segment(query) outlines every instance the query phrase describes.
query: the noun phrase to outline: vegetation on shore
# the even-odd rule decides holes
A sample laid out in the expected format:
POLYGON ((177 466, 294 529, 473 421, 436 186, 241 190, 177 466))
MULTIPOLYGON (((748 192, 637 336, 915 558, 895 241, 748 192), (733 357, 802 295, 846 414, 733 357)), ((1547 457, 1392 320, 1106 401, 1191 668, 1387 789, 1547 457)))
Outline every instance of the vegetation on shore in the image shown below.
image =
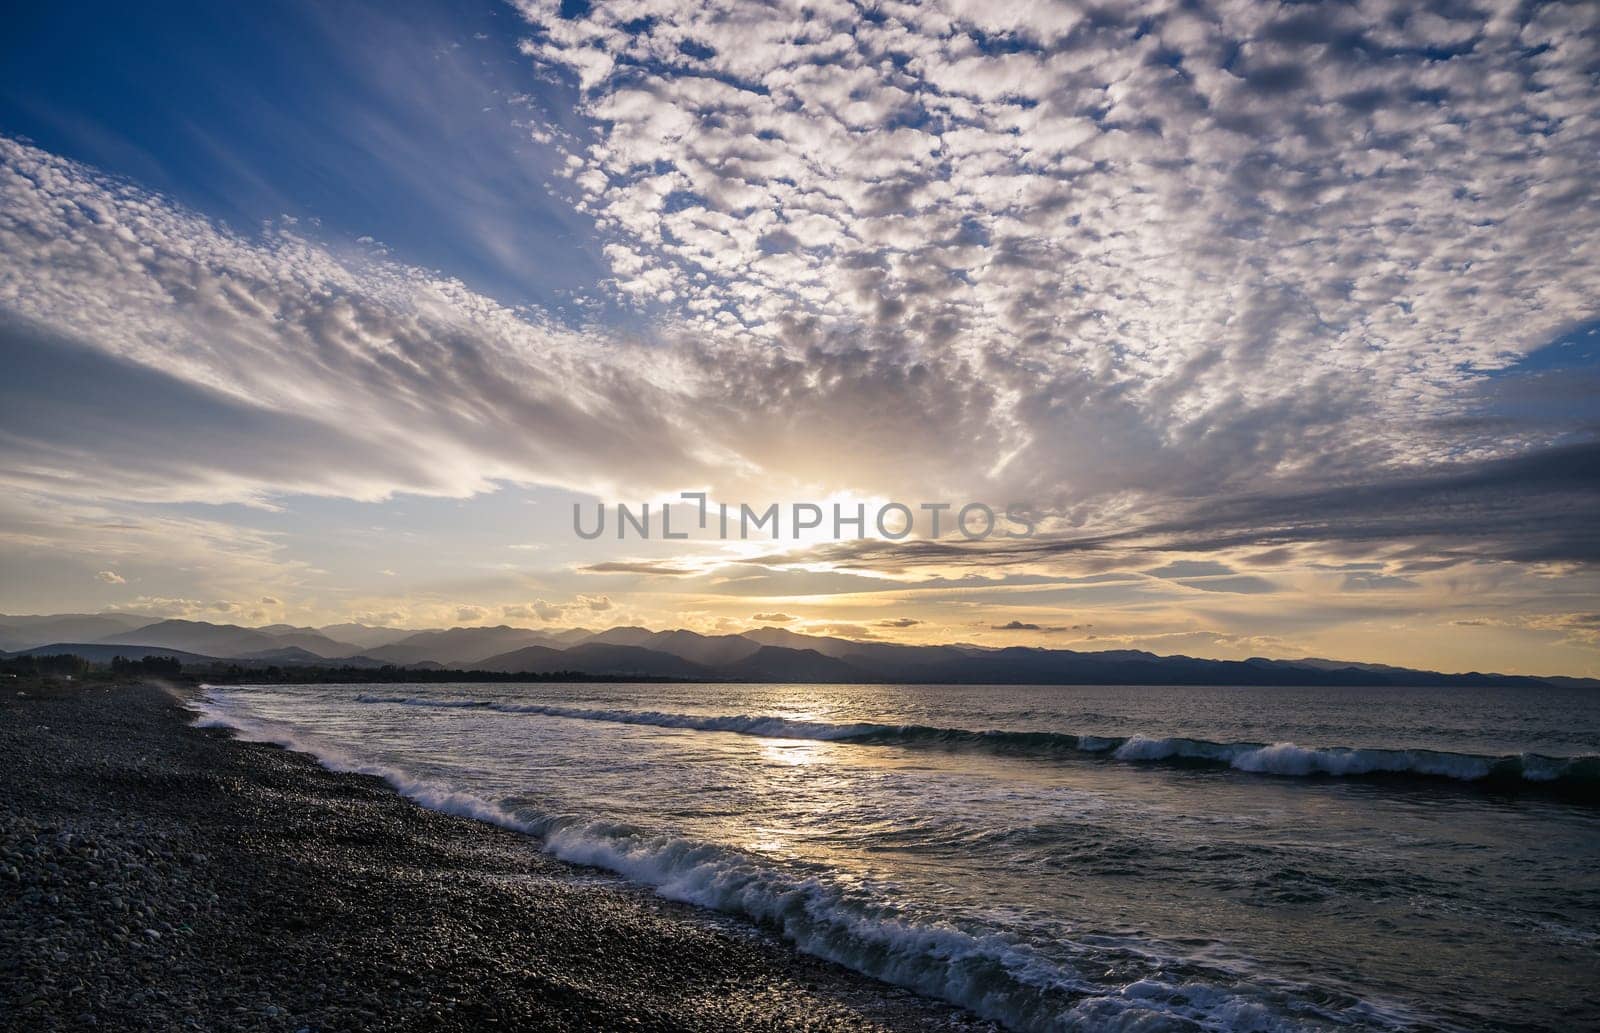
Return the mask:
POLYGON ((12 687, 19 691, 42 690, 81 684, 91 685, 125 683, 156 678, 182 684, 212 683, 217 684, 367 684, 476 682, 674 682, 682 679, 634 675, 596 675, 573 671, 535 672, 500 672, 479 670, 415 668, 387 665, 381 667, 249 665, 236 662, 184 663, 172 656, 147 656, 137 660, 116 655, 107 663, 95 663, 73 654, 0 657, 0 687, 12 687))

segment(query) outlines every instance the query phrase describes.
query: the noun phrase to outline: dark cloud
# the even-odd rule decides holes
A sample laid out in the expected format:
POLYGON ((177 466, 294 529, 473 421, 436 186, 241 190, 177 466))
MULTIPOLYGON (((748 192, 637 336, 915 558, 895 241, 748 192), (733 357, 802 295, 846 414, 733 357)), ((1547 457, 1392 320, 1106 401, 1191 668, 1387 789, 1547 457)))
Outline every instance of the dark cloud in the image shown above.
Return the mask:
POLYGON ((1049 633, 1058 633, 1077 629, 1064 626, 1048 626, 1016 620, 1012 620, 1004 624, 991 626, 990 630, 999 631, 1023 631, 1049 633))
POLYGON ((1241 575, 1223 578, 1209 578, 1187 579, 1180 582, 1186 587, 1208 592, 1236 594, 1268 594, 1278 591, 1278 586, 1267 579, 1252 575, 1241 575))
POLYGON ((1412 589, 1420 587, 1418 582, 1408 577, 1370 572, 1352 572, 1345 575, 1342 585, 1342 590, 1349 591, 1412 589))
POLYGON ((1442 560, 1494 559, 1527 562, 1600 562, 1600 472, 1600 442, 1580 442, 1505 457, 1404 470, 1354 483, 1303 491, 1216 498, 1187 518, 1151 524, 1119 537, 1123 542, 1136 537, 1175 549, 1200 550, 1294 542, 1333 542, 1380 547, 1397 543, 1442 560))
MULTIPOLYGON (((1148 552, 1197 552, 1266 547, 1277 558, 1292 544, 1329 544, 1375 551, 1402 548, 1405 573, 1442 569, 1473 559, 1594 563, 1600 560, 1600 523, 1592 518, 1600 509, 1600 442, 1581 442, 1497 458, 1396 470, 1335 486, 1218 496, 1175 518, 1132 522, 1127 530, 1078 536, 1048 535, 1017 541, 843 541, 822 547, 820 553, 837 565, 896 570, 927 566, 986 566, 1039 563, 1064 557, 1089 558, 1102 553, 1128 564, 1148 552)), ((1148 572, 1166 577, 1193 578, 1192 587, 1243 580, 1206 577, 1232 569, 1214 561, 1182 560, 1148 572)), ((1346 563, 1329 569, 1377 569, 1378 565, 1346 563)))
POLYGON ((1142 572, 1150 576, 1171 579, 1224 575, 1236 573, 1234 569, 1225 564, 1214 561, 1201 561, 1179 560, 1142 572))
POLYGON ((1284 565, 1294 561, 1297 554, 1293 548, 1282 547, 1251 554, 1243 557, 1243 562, 1253 567, 1272 567, 1284 565))
POLYGON ((811 626, 804 629, 809 633, 818 633, 858 639, 872 639, 877 637, 872 630, 862 625, 845 622, 830 622, 811 626))
POLYGON ((670 576, 684 576, 694 572, 667 562, 651 561, 606 561, 598 563, 585 565, 578 568, 581 572, 608 574, 619 573, 670 576))

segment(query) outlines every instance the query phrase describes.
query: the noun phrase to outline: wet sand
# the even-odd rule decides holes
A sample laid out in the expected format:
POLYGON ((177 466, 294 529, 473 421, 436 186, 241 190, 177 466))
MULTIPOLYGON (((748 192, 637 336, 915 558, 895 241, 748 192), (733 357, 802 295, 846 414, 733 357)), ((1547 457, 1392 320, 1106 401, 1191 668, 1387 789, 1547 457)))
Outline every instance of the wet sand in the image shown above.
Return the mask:
POLYGON ((804 955, 749 922, 671 903, 608 876, 549 858, 527 836, 414 806, 373 777, 329 773, 304 756, 193 726, 175 691, 150 686, 86 688, 0 700, 0 1030, 419 1030, 992 1030, 974 1017, 804 955))

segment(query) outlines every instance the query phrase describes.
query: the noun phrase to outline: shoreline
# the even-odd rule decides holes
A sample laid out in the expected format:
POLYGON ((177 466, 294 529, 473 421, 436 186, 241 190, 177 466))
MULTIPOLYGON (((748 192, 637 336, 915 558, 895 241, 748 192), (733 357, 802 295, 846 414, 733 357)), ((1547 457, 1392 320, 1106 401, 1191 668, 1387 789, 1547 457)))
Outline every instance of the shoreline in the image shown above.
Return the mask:
POLYGON ((0 809, 0 996, 2 1029, 57 1030, 93 1028, 299 1030, 381 1029, 994 1030, 994 1026, 965 1012, 805 954, 750 921, 668 901, 610 875, 551 858, 531 836, 415 805, 375 776, 329 772, 309 756, 196 727, 179 697, 197 692, 144 684, 0 697, 0 782, 10 789, 0 809))

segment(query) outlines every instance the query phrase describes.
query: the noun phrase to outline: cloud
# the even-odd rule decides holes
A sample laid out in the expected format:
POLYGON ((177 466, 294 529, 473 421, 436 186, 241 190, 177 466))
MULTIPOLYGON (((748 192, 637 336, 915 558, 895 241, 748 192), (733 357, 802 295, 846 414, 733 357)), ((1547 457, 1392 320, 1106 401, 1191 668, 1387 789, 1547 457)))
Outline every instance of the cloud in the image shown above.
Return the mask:
POLYGON ((621 561, 608 561, 581 566, 578 570, 588 573, 626 573, 671 576, 680 576, 694 573, 691 570, 665 562, 621 561))
MULTIPOLYGON (((1533 580, 1600 565, 1594 371, 1543 368, 1540 348, 1594 321, 1600 206, 1589 172, 1600 138, 1592 75, 1593 4, 1398 12, 1353 6, 1143 3, 1085 13, 1057 5, 889 4, 865 24, 851 6, 808 8, 804 18, 730 3, 572 6, 521 0, 525 60, 568 85, 540 129, 538 163, 571 170, 552 186, 593 234, 575 247, 605 257, 609 278, 580 292, 581 323, 498 302, 459 279, 285 223, 244 235, 147 188, 13 139, 0 137, 0 558, 24 579, 69 564, 68 580, 92 590, 97 570, 123 571, 161 600, 307 599, 323 589, 303 546, 197 502, 279 507, 300 495, 375 500, 413 494, 463 498, 529 482, 634 500, 701 486, 720 498, 980 498, 1036 508, 1043 532, 1031 541, 863 541, 795 549, 789 566, 741 554, 713 576, 692 562, 553 555, 545 602, 513 604, 550 621, 590 612, 574 573, 661 576, 652 592, 790 599, 872 591, 918 596, 1099 591, 1234 615, 1271 590, 1252 615, 1270 621, 1306 571, 1315 591, 1472 583, 1526 606, 1504 565, 1533 580)), ((510 243, 507 266, 543 263, 551 243, 520 224, 483 234, 510 243)), ((1381 590, 1328 606, 1383 609, 1381 590)), ((340 602, 387 612, 394 599, 340 602)))
POLYGON ((111 570, 103 570, 96 573, 96 578, 104 583, 118 585, 127 583, 122 576, 111 570))
POLYGON ((1253 575, 1240 575, 1235 577, 1186 579, 1181 582, 1185 587, 1208 592, 1240 594, 1269 594, 1278 591, 1278 587, 1272 582, 1264 578, 1253 575))
POLYGON ((563 618, 567 611, 565 607, 540 599, 528 604, 515 604, 502 607, 502 614, 509 619, 537 619, 543 621, 554 621, 563 618))
POLYGON ((847 622, 823 622, 807 625, 804 631, 808 634, 817 634, 841 636, 846 638, 863 639, 871 639, 877 637, 871 629, 859 624, 847 622))
POLYGON ((349 615, 349 621, 371 627, 404 626, 408 616, 406 612, 397 610, 387 611, 359 611, 349 615))
POLYGON ((672 384, 683 364, 670 361, 628 367, 624 342, 611 349, 502 307, 450 280, 357 253, 336 254, 284 229, 247 241, 185 209, 14 140, 0 137, 0 187, 7 205, 0 226, 1 345, 14 376, 3 389, 13 453, 31 458, 10 468, 8 478, 40 489, 115 497, 251 501, 268 494, 307 493, 373 499, 398 491, 461 496, 489 489, 498 478, 584 485, 654 484, 676 471, 691 479, 704 473, 687 436, 692 421, 673 419, 680 393, 672 384), (28 474, 34 463, 63 459, 56 475, 28 474))
POLYGON ((753 565, 734 564, 719 568, 715 575, 707 579, 707 584, 720 594, 761 597, 846 594, 858 592, 873 592, 903 588, 904 585, 884 579, 828 570, 775 570, 753 565))
POLYGON ((753 613, 751 620, 766 623, 787 623, 799 619, 794 616, 786 613, 778 612, 753 613))
POLYGON ((1337 542, 1376 547, 1401 543, 1459 562, 1472 558, 1534 562, 1567 561, 1600 562, 1600 533, 1590 518, 1600 500, 1600 443, 1582 442, 1529 451, 1525 454, 1375 472, 1339 485, 1282 493, 1251 492, 1213 499, 1183 517, 1146 526, 1136 533, 1176 548, 1211 549, 1276 542, 1337 542))
POLYGON ((260 600, 260 604, 268 606, 281 606, 282 602, 279 598, 271 596, 263 596, 260 600))
MULTIPOLYGON (((848 541, 824 544, 812 556, 846 568, 898 572, 921 568, 1000 567, 1060 563, 1134 565, 1151 552, 1213 552, 1273 546, 1271 560, 1280 563, 1286 544, 1334 546, 1348 554, 1402 555, 1403 574, 1480 561, 1600 563, 1600 537, 1590 516, 1600 502, 1600 442, 1579 442, 1529 450, 1525 454, 1351 472, 1337 483, 1285 490, 1253 490, 1162 506, 1122 529, 1090 533, 1043 533, 1031 539, 974 543, 958 541, 848 541)), ((1193 574, 1204 569, 1221 573, 1235 568, 1226 564, 1184 560, 1145 573, 1181 578, 1187 587, 1212 590, 1271 589, 1265 579, 1193 574)), ((1384 563, 1347 560, 1339 563, 1306 562, 1311 569, 1382 571, 1384 563)))
POLYGON ((575 615, 601 613, 614 609, 614 602, 606 595, 578 594, 571 602, 563 604, 540 599, 528 604, 515 604, 502 606, 502 614, 509 619, 536 619, 548 622, 560 621, 575 615))
POLYGON ((1144 571, 1148 576, 1173 579, 1222 575, 1235 573, 1234 569, 1225 564, 1213 561, 1180 560, 1171 562, 1161 567, 1144 571))
POLYGON ((248 608, 236 603, 222 600, 204 600, 176 597, 149 596, 145 595, 132 600, 111 604, 111 609, 160 618, 193 619, 204 620, 213 618, 219 614, 242 611, 248 608))
MULTIPOLYGON (((852 7, 810 9, 803 21, 724 4, 655 3, 647 20, 612 4, 566 13, 552 0, 523 0, 531 60, 572 80, 594 136, 570 152, 571 198, 606 237, 614 290, 699 339, 753 338, 804 352, 809 373, 839 356, 888 403, 879 434, 901 413, 951 426, 993 407, 980 440, 1006 483, 1044 506, 1131 489, 1217 492, 1262 477, 1448 456, 1460 429, 1439 426, 1467 386, 1595 310, 1587 285, 1600 259, 1600 205, 1584 174, 1598 138, 1585 32, 1595 17, 1561 4, 1537 5, 1512 18, 1484 8, 1392 19, 1354 7, 1314 11, 1241 1, 1203 9, 1155 2, 1086 16, 1045 4, 999 18, 969 4, 906 5, 884 10, 864 32, 852 7), (988 395, 949 391, 950 354, 980 370, 988 395), (922 362, 922 410, 903 405, 889 385, 922 362)), ((806 411, 817 402, 781 390, 768 369, 765 384, 728 383, 751 400, 785 397, 806 411)), ((831 408, 839 386, 823 371, 814 398, 831 408)))
POLYGON ((1342 590, 1349 591, 1385 590, 1396 589, 1414 589, 1421 586, 1414 579, 1402 576, 1363 571, 1346 573, 1342 582, 1342 590))
POLYGON ((1069 630, 1066 626, 1045 626, 1035 623, 1025 622, 1013 619, 1004 624, 991 626, 990 630, 999 631, 1023 631, 1053 633, 1057 633, 1069 630))
MULTIPOLYGON (((473 494, 506 479, 583 488, 810 485, 882 492, 942 485, 1028 500, 1078 539, 1206 517, 1208 500, 1310 497, 1316 484, 1385 483, 1470 446, 1482 464, 1535 456, 1538 440, 1487 440, 1458 418, 1484 376, 1588 311, 1582 273, 1594 267, 1591 209, 1559 160, 1541 166, 1546 186, 1490 219, 1491 204, 1431 195, 1428 177, 1391 177, 1351 163, 1372 160, 1373 119, 1399 119, 1382 142, 1417 164, 1457 152, 1416 150, 1406 137, 1427 132, 1420 109, 1354 116, 1363 146, 1327 149, 1341 126, 1307 127, 1307 98, 1275 99, 1219 73, 1188 79, 1130 58, 1174 32, 1199 68, 1259 11, 1231 29, 1164 14, 1154 36, 1130 24, 1073 25, 1059 53, 1031 20, 1017 29, 1021 57, 960 50, 978 29, 961 15, 945 29, 905 12, 862 39, 833 76, 811 66, 840 41, 754 25, 751 47, 772 49, 763 94, 735 86, 743 43, 700 60, 733 76, 725 83, 646 62, 627 81, 593 80, 584 110, 612 115, 595 150, 573 156, 615 185, 583 199, 602 232, 633 240, 639 273, 673 282, 653 351, 601 331, 567 332, 534 310, 512 311, 440 275, 323 245, 280 228, 247 240, 161 198, 14 140, 0 140, 7 217, 0 224, 0 345, 11 377, 0 387, 10 486, 64 497, 265 501, 283 495, 473 494), (819 284, 743 239, 760 197, 819 284), (855 141, 847 96, 875 97, 921 124, 855 141), (1291 159, 1329 158, 1325 184, 1288 191, 1291 159), (866 71, 891 39, 915 57, 881 83, 866 71), (1231 101, 1240 121, 1196 116, 1202 96, 1231 101), (689 273, 689 222, 716 223, 689 273), (1082 81, 1102 49, 1117 88, 1082 81), (1439 280, 1430 240, 1464 267, 1439 280), (674 169, 663 183, 641 176, 627 158, 674 169), (681 129, 667 139, 650 128, 669 115, 681 129), (1274 241, 1292 229, 1306 243, 1288 251, 1274 241), (1071 187, 1049 168, 1074 167, 1071 187)), ((1470 69, 1512 56, 1490 51, 1433 69, 1435 107, 1490 144, 1506 121, 1470 69)), ((553 25, 531 5, 540 61, 562 68, 575 47, 621 47, 599 11, 553 25)), ((680 30, 715 40, 738 22, 668 12, 641 39, 680 30)), ((604 561, 589 572, 677 574, 675 564, 604 561)), ((1562 153, 1582 125, 1564 123, 1541 144, 1562 153)), ((999 562, 1029 552, 990 544, 969 554, 999 562)), ((1541 60, 1556 69, 1568 56, 1558 40, 1541 60)), ((1515 147, 1474 149, 1515 163, 1515 147)))
MULTIPOLYGON (((105 584, 98 572, 109 571, 139 584, 143 595, 160 599, 254 599, 265 591, 282 597, 304 581, 306 565, 302 559, 284 555, 282 539, 252 527, 236 525, 211 516, 177 513, 152 507, 126 507, 46 495, 25 491, 0 492, 0 558, 9 576, 0 580, 0 591, 9 594, 26 583, 37 589, 52 585, 65 586, 75 580, 85 585, 105 584)), ((87 594, 78 605, 97 605, 103 600, 87 594)))
POLYGON ((900 617, 898 618, 886 619, 875 622, 875 626, 880 627, 902 629, 912 627, 926 623, 922 620, 908 617, 900 617))
POLYGON ((1586 612, 1569 612, 1528 616, 1522 621, 1526 626, 1543 631, 1556 631, 1565 642, 1593 647, 1600 646, 1600 613, 1586 612))
POLYGON ((454 619, 459 622, 468 623, 477 623, 488 617, 490 611, 481 606, 471 605, 463 605, 456 608, 454 619))

